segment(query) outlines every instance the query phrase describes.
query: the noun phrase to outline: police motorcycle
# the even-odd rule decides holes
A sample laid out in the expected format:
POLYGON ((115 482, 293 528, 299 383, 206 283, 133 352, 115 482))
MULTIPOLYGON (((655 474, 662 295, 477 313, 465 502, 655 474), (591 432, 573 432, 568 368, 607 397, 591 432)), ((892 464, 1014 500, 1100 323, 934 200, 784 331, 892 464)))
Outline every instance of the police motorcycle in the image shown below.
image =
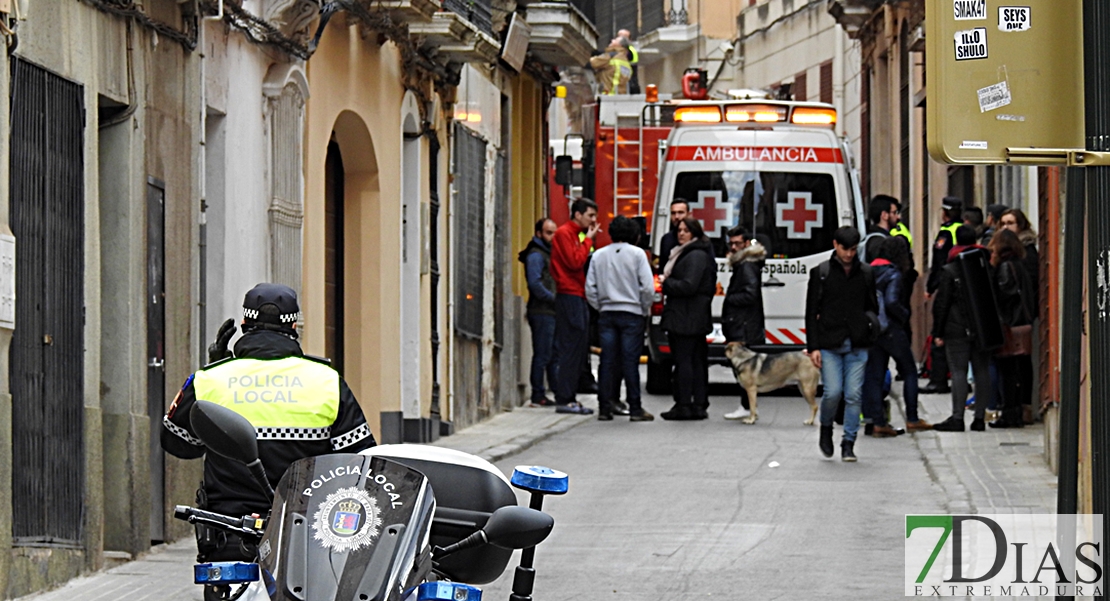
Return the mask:
POLYGON ((566 474, 538 466, 517 468, 510 481, 491 463, 467 453, 421 445, 381 445, 356 454, 332 454, 303 459, 291 464, 274 491, 259 460, 255 427, 239 414, 213 403, 198 401, 189 414, 193 430, 211 451, 245 464, 258 485, 274 499, 269 516, 229 516, 186 506, 175 507, 174 518, 235 533, 258 548, 255 561, 202 563, 194 565, 195 583, 205 586, 205 600, 248 601, 481 601, 481 589, 471 585, 491 583, 504 572, 514 549, 523 549, 520 565, 516 568, 510 601, 532 601, 534 548, 549 535, 555 520, 541 511, 544 496, 565 494, 568 480, 566 474), (530 508, 518 506, 510 485, 531 492, 530 508))

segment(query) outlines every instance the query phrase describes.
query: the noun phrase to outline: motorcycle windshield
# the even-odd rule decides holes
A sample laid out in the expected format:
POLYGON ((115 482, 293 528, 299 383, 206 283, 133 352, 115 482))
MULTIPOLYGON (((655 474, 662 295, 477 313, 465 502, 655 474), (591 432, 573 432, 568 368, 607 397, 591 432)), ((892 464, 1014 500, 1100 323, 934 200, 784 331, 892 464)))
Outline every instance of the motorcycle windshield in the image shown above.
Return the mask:
POLYGON ((436 502, 423 473, 387 459, 350 454, 333 454, 300 460, 291 465, 279 483, 266 532, 259 546, 259 562, 270 598, 275 601, 382 601, 402 599, 424 579, 430 567, 429 533, 436 502))

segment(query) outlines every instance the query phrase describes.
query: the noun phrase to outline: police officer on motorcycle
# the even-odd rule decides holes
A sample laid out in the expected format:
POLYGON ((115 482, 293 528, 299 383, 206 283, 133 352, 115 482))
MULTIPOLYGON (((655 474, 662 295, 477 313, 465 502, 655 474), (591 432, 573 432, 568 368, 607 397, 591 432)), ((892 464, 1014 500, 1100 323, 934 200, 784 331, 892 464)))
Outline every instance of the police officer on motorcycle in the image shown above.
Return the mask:
MULTIPOLYGON (((247 292, 243 306, 242 337, 235 343, 233 356, 226 350, 235 326, 231 319, 224 323, 208 356, 216 360, 189 377, 164 417, 160 443, 165 451, 184 460, 204 457, 204 479, 196 501, 201 508, 231 516, 266 515, 272 504, 245 466, 207 450, 190 427, 189 413, 197 399, 213 402, 241 414, 256 427, 260 458, 273 488, 291 463, 303 458, 337 452, 355 453, 375 445, 375 440, 353 393, 328 360, 305 355, 297 341, 296 323, 301 315, 295 292, 285 285, 262 283, 247 292)), ((234 534, 198 525, 198 561, 253 561, 256 551, 234 534)))

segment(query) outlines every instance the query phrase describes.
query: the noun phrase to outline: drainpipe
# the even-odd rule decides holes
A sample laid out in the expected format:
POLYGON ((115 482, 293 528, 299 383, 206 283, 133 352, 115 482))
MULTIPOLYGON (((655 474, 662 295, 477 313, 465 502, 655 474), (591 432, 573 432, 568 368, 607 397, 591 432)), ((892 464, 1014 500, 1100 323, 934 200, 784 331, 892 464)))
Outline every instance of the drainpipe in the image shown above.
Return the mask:
MULTIPOLYGON (((207 316, 207 246, 206 217, 206 183, 207 179, 206 168, 207 105, 205 23, 209 16, 200 18, 198 25, 197 40, 199 66, 200 88, 199 99, 200 121, 198 163, 198 193, 199 199, 198 238, 198 343, 199 347, 198 366, 204 366, 208 361, 205 329, 207 316)), ((196 11, 201 14, 199 4, 196 11)))

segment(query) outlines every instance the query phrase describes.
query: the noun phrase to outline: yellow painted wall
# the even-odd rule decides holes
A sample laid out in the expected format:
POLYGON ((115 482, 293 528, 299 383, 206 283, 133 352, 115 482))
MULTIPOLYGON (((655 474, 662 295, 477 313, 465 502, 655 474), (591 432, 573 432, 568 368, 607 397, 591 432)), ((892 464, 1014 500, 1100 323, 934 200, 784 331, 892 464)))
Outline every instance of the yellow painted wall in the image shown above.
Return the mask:
MULTIPOLYGON (((525 247, 533 236, 534 222, 546 215, 548 207, 544 185, 545 161, 544 119, 543 108, 544 89, 536 80, 526 74, 522 74, 512 80, 511 148, 510 153, 512 164, 512 241, 514 254, 525 247)), ((527 298, 527 287, 522 267, 516 264, 513 270, 513 289, 515 294, 527 298)))
POLYGON ((303 307, 305 318, 304 349, 312 354, 324 353, 325 287, 325 165, 328 143, 334 133, 341 150, 345 174, 345 359, 344 376, 358 399, 374 432, 380 432, 380 411, 400 411, 399 316, 401 273, 401 211, 400 184, 402 87, 399 54, 391 43, 380 46, 371 39, 363 40, 356 27, 349 27, 337 19, 326 29, 318 49, 307 67, 311 95, 306 105, 304 260, 303 307))

